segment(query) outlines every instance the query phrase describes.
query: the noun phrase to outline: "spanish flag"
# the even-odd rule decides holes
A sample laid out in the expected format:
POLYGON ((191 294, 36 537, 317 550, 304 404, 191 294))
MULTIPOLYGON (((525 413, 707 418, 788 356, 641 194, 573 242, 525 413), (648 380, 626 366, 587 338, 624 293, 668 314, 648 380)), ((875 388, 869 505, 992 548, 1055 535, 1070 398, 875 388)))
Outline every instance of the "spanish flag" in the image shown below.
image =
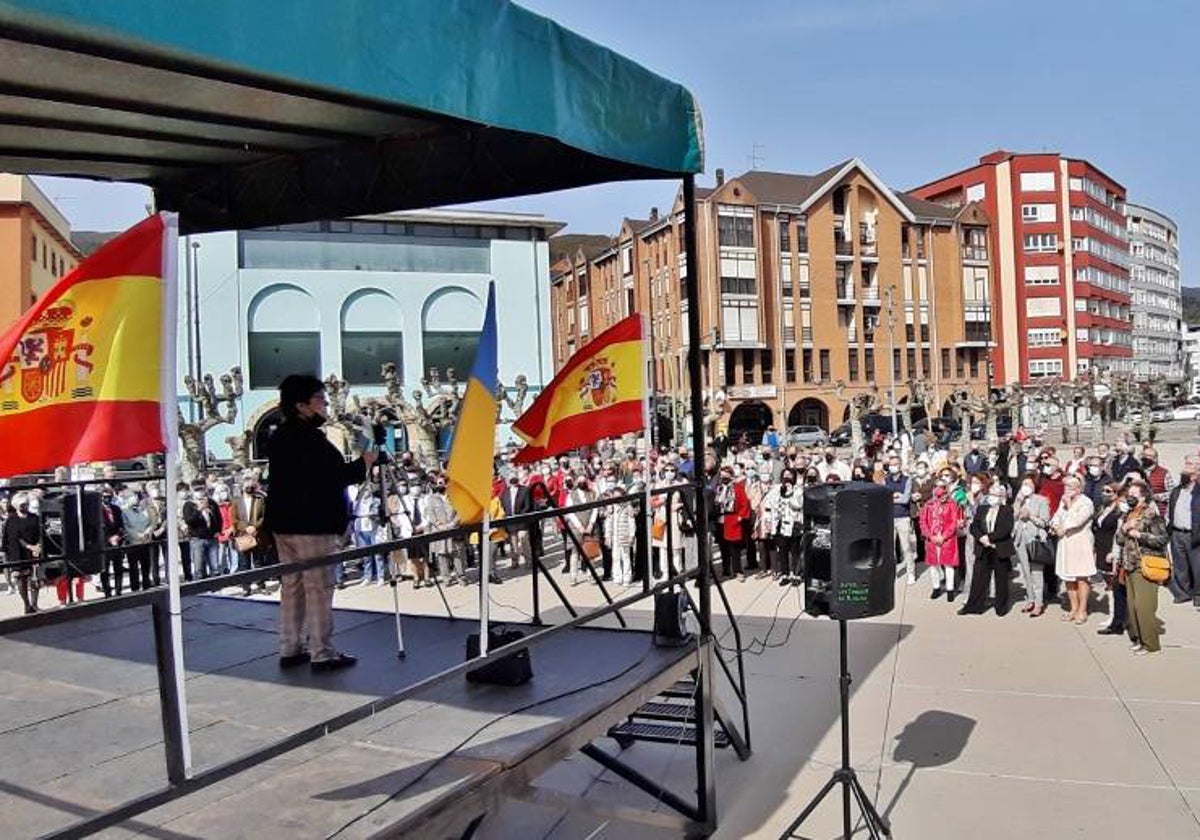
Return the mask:
POLYGON ((9 476, 85 462, 129 457, 166 450, 166 411, 174 411, 174 336, 176 216, 158 213, 113 239, 56 284, 0 338, 0 476, 9 476))
POLYGON ((475 358, 468 379, 451 445, 447 477, 447 497, 458 515, 460 524, 471 524, 481 521, 491 499, 497 410, 495 393, 498 381, 497 340, 494 284, 489 284, 486 312, 475 358))
POLYGON ((515 463, 527 463, 550 457, 603 439, 642 429, 645 425, 645 357, 643 317, 639 314, 634 314, 617 323, 573 355, 512 428, 527 444, 514 458, 515 463))

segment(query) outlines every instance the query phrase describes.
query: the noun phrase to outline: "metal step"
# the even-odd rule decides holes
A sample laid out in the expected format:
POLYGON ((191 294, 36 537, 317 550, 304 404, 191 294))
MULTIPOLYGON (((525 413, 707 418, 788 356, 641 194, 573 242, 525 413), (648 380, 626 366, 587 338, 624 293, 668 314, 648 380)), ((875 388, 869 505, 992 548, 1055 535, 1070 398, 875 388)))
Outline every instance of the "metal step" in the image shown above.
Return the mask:
POLYGON ((630 717, 655 720, 670 721, 681 723, 692 723, 695 717, 693 705, 677 703, 651 701, 638 708, 630 717))
MULTIPOLYGON (((684 745, 694 745, 696 741, 696 728, 691 724, 652 723, 628 721, 610 728, 607 734, 619 743, 623 748, 636 741, 640 741, 684 745)), ((731 745, 728 736, 721 728, 714 728, 714 747, 725 748, 731 745)))
POLYGON ((669 698, 693 699, 696 694, 696 682, 692 679, 685 679, 677 682, 663 691, 659 692, 659 696, 669 698))

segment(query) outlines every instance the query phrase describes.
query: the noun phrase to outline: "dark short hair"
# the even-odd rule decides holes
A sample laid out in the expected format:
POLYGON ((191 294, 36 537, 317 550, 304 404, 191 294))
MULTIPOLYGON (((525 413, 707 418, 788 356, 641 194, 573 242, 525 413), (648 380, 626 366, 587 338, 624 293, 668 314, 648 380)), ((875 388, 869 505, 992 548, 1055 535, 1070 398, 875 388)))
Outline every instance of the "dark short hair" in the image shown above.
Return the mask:
POLYGON ((314 376, 305 374, 292 374, 285 377, 279 386, 280 394, 280 411, 285 418, 292 419, 297 418, 296 405, 300 403, 306 403, 316 394, 325 390, 325 385, 320 379, 314 376))

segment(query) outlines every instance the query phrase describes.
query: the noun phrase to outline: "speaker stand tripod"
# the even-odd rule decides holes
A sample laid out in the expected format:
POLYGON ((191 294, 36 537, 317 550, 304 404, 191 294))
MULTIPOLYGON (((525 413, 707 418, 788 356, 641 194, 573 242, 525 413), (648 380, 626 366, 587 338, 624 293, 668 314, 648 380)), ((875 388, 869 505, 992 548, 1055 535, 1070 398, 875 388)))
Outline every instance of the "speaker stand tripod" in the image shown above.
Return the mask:
POLYGON ((887 820, 880 816, 861 785, 850 763, 849 693, 851 679, 848 663, 847 623, 845 619, 839 619, 841 731, 842 758, 840 767, 834 771, 830 779, 782 835, 780 840, 794 837, 796 831, 831 791, 838 785, 842 785, 843 840, 850 840, 853 828, 851 818, 851 795, 857 801, 870 836, 874 840, 880 840, 881 836, 891 837, 891 829, 887 820))

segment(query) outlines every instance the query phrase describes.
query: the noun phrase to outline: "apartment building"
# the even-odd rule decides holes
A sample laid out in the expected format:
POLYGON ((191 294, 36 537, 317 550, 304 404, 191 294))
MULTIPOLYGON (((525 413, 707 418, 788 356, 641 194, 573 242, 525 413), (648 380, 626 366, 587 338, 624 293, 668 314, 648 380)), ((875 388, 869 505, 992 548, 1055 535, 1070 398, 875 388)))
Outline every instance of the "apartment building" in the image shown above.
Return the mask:
POLYGON ((1124 187, 1087 161, 1054 153, 1022 154, 997 151, 982 157, 977 165, 943 177, 912 191, 914 195, 955 208, 979 201, 992 221, 989 243, 995 256, 994 297, 997 302, 993 318, 999 349, 994 358, 997 383, 1030 382, 1045 377, 1071 378, 1093 366, 1117 373, 1131 373, 1133 355, 1129 256, 1124 187))
POLYGON ((578 250, 551 268, 555 367, 610 325, 633 312, 648 313, 658 395, 667 402, 686 398, 687 282, 700 282, 701 357, 706 394, 722 393, 730 408, 722 423, 733 433, 802 424, 834 428, 846 418, 850 397, 876 386, 884 400, 894 384, 898 401, 907 397, 909 380, 926 380, 941 410, 954 388, 985 389, 989 373, 991 260, 988 218, 978 203, 952 208, 891 190, 861 160, 853 159, 814 175, 751 171, 727 180, 719 169, 714 188, 697 188, 699 266, 688 267, 683 251, 682 200, 678 193, 669 212, 652 211, 647 219, 625 219, 606 249, 578 250), (834 387, 840 380, 845 387, 841 398, 834 387))
POLYGON ((1174 385, 1183 381, 1182 312, 1179 265, 1179 238, 1177 225, 1166 215, 1143 205, 1126 204, 1131 264, 1130 269, 1131 305, 1133 325, 1133 374, 1138 379, 1163 378, 1174 385))
POLYGON ((83 257, 72 242, 70 225, 64 216, 28 176, 0 173, 0 271, 0 329, 4 329, 15 321, 60 278, 74 268, 83 257))

